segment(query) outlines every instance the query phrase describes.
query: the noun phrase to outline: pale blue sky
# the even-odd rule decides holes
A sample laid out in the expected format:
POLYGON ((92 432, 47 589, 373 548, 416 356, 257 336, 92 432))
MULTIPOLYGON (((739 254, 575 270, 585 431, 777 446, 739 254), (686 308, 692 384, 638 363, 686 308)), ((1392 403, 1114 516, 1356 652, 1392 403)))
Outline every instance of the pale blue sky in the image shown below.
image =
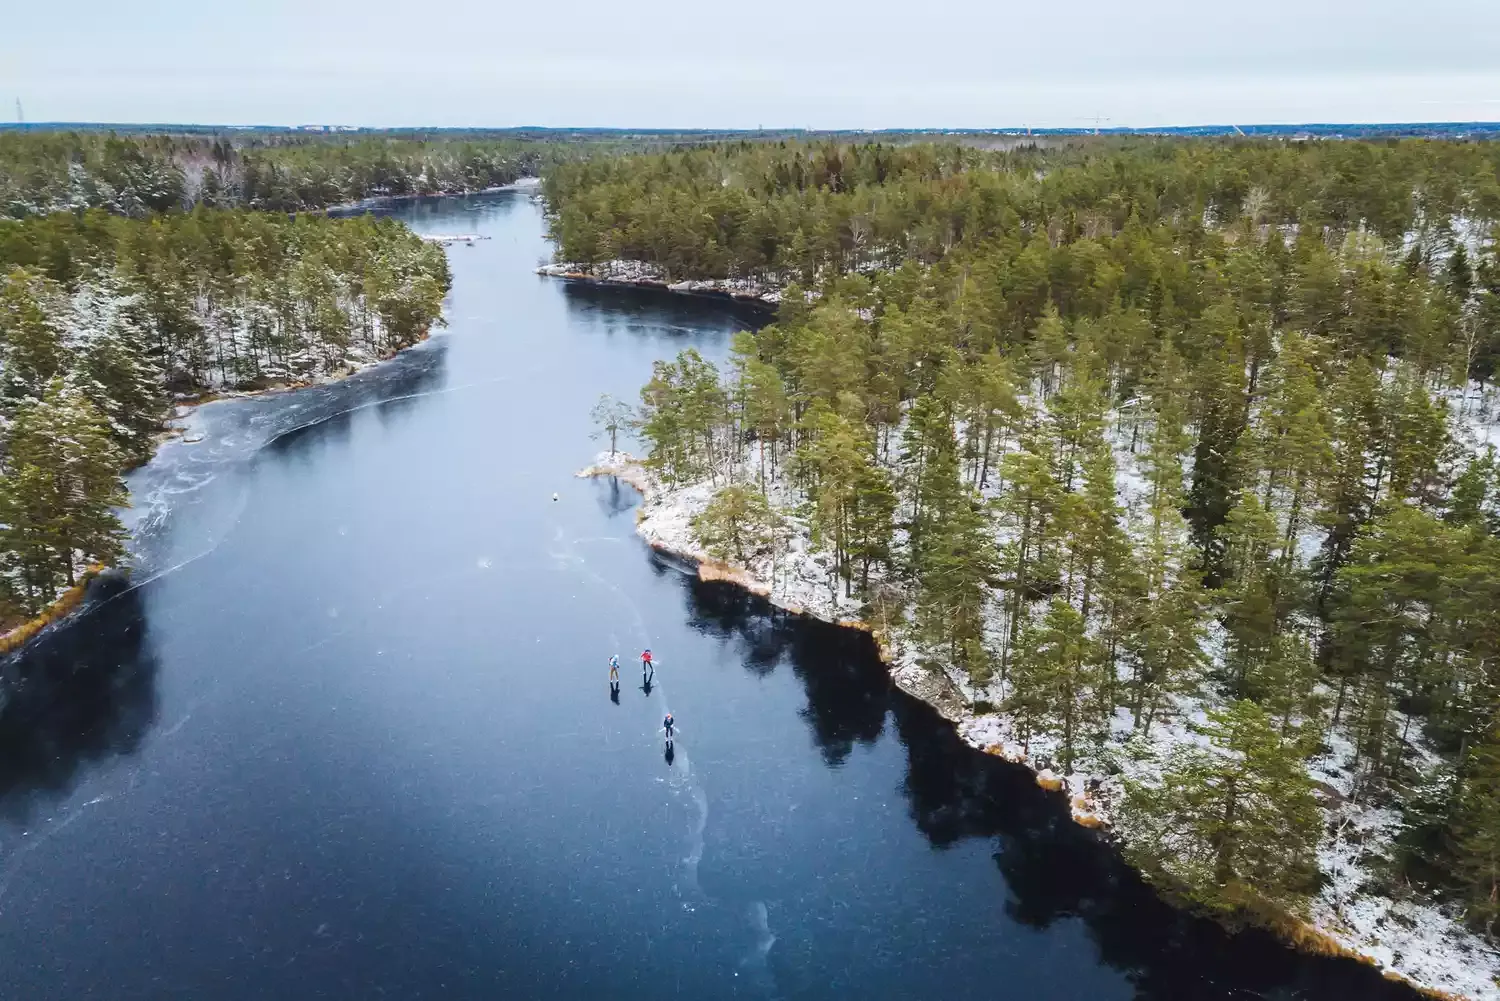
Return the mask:
POLYGON ((19 96, 30 120, 478 126, 805 127, 817 128, 1083 126, 1099 115, 1116 125, 1329 121, 1500 120, 1500 0, 1088 0, 1034 3, 927 0, 919 3, 770 0, 733 6, 682 0, 531 2, 348 0, 144 0, 134 3, 71 0, 65 3, 14 3, 0 18, 0 118, 11 119, 19 96))

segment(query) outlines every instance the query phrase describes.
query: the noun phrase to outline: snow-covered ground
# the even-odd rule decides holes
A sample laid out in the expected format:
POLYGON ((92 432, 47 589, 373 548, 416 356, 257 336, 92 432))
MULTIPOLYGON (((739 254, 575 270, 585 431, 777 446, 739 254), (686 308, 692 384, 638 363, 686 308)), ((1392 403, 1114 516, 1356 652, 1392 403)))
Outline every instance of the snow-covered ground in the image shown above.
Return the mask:
POLYGON ((490 237, 476 234, 418 234, 419 238, 425 242, 445 245, 455 243, 471 244, 478 241, 491 239, 490 237))
MULTIPOLYGON (((1401 827, 1400 812, 1388 806, 1362 803, 1355 797, 1354 746, 1338 732, 1329 738, 1330 752, 1312 762, 1309 773, 1331 793, 1324 800, 1328 832, 1319 850, 1319 866, 1328 882, 1313 902, 1311 916, 1315 926, 1382 968, 1398 972, 1417 985, 1468 998, 1489 999, 1500 997, 1500 955, 1482 939, 1462 929, 1458 915, 1414 899, 1399 900, 1369 891, 1371 869, 1387 858, 1401 827)), ((1418 745, 1416 767, 1432 774, 1439 759, 1418 745)))
POLYGON ((1500 452, 1500 387, 1493 384, 1485 386, 1472 381, 1461 390, 1454 390, 1445 394, 1454 440, 1474 454, 1481 454, 1491 447, 1500 452))
MULTIPOLYGON (((1327 883, 1311 904, 1311 926, 1390 975, 1424 989, 1485 1001, 1500 1001, 1500 956, 1439 907, 1413 900, 1396 901, 1370 891, 1371 872, 1398 832, 1396 811, 1351 802, 1353 747, 1335 737, 1330 753, 1310 764, 1311 777, 1328 787, 1326 836, 1318 854, 1327 883)), ((1115 826, 1127 778, 1148 783, 1160 779, 1171 750, 1186 743, 1203 743, 1206 702, 1183 698, 1141 738, 1127 709, 1118 710, 1103 748, 1079 752, 1070 775, 1057 774, 1058 741, 1036 735, 1024 744, 1006 713, 975 711, 976 700, 998 704, 1001 696, 991 688, 976 689, 965 673, 926 652, 900 630, 877 637, 896 685, 934 706, 971 746, 1033 768, 1042 786, 1064 792, 1078 823, 1121 831, 1115 826)), ((768 497, 793 528, 786 552, 774 562, 765 554, 744 567, 729 567, 707 555, 694 536, 690 523, 724 483, 701 482, 668 488, 633 455, 603 451, 579 476, 615 476, 635 487, 643 496, 636 529, 651 546, 698 562, 703 577, 733 580, 785 608, 827 621, 868 628, 859 618, 861 602, 844 594, 830 555, 813 546, 809 527, 795 515, 798 500, 777 483, 768 497)), ((1128 523, 1138 518, 1146 484, 1124 430, 1111 413, 1121 499, 1128 523)), ((1223 631, 1215 626, 1205 646, 1222 660, 1223 631)))
POLYGON ((591 266, 567 262, 544 265, 536 270, 538 274, 573 280, 603 284, 660 288, 678 292, 728 296, 773 306, 781 301, 781 290, 779 286, 746 279, 731 278, 669 282, 661 270, 646 262, 627 260, 612 260, 591 266))

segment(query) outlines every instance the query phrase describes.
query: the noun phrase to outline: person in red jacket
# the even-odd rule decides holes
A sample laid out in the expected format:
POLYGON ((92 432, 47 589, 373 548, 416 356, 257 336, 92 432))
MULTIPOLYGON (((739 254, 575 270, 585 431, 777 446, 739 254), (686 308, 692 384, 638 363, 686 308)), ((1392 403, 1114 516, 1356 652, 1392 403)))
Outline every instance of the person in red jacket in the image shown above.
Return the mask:
POLYGON ((651 651, 648 647, 641 655, 641 660, 643 675, 643 682, 651 680, 654 676, 654 668, 651 651))

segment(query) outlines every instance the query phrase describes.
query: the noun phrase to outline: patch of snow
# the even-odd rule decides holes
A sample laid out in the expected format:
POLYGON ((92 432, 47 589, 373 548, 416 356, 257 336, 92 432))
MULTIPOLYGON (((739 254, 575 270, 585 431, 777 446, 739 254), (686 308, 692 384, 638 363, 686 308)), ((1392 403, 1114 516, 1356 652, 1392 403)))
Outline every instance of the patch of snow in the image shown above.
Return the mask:
POLYGON ((462 243, 470 244, 483 240, 489 240, 489 236, 474 234, 418 234, 420 239, 426 242, 440 244, 462 243))
POLYGON ((1500 954, 1478 936, 1464 930, 1458 914, 1419 900, 1392 898, 1371 890, 1372 869, 1386 859, 1402 824, 1399 812, 1392 808, 1337 799, 1329 805, 1328 831, 1318 851, 1319 867, 1327 879, 1324 887, 1311 904, 1312 924, 1383 969, 1393 971, 1417 985, 1483 1001, 1500 998, 1495 971, 1500 968, 1500 954))
POLYGON ((541 275, 597 284, 657 288, 681 293, 722 296, 774 306, 781 301, 782 288, 779 284, 743 278, 703 279, 670 281, 663 270, 647 262, 628 260, 612 260, 590 266, 568 262, 542 265, 536 272, 541 275))
POLYGON ((1471 454, 1482 454, 1491 447, 1500 452, 1500 387, 1494 384, 1484 385, 1476 381, 1471 381, 1463 388, 1442 393, 1448 408, 1450 425, 1454 440, 1471 454))

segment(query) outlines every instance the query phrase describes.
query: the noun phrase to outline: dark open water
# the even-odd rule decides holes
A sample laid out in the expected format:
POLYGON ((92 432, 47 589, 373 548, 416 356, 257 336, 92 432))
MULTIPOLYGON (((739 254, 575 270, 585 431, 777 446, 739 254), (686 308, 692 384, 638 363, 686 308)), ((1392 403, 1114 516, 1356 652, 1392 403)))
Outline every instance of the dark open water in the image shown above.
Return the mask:
POLYGON ((0 718, 0 996, 9 999, 550 998, 1187 999, 1412 997, 1355 964, 1299 957, 1258 935, 1233 937, 1165 908, 1023 771, 966 749, 931 711, 891 688, 865 636, 790 618, 725 586, 701 584, 656 558, 634 537, 631 491, 570 475, 592 456, 586 412, 601 390, 632 398, 653 361, 689 345, 722 359, 734 328, 756 320, 713 301, 569 287, 531 273, 546 252, 537 208, 521 193, 421 203, 398 210, 419 232, 483 232, 494 239, 452 251, 451 331, 343 385, 204 408, 201 444, 172 443, 133 477, 139 582, 31 652, 25 671, 69 679, 33 688, 0 718), (659 654, 658 687, 642 692, 630 667, 643 645, 659 654), (665 761, 658 726, 668 706, 682 727, 674 761, 665 761), (619 704, 607 696, 605 659, 617 650, 627 665, 619 704))

